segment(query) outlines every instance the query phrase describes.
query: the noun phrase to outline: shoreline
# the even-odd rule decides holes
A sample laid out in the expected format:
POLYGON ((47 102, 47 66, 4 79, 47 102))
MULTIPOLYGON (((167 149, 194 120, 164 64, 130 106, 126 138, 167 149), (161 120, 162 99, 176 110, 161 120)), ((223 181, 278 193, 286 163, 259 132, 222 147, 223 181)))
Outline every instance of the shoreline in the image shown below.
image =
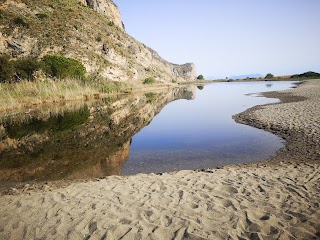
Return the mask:
POLYGON ((0 239, 44 238, 53 239, 66 237, 76 239, 82 238, 131 239, 240 239, 316 239, 320 237, 319 210, 320 189, 319 142, 320 115, 317 109, 320 97, 320 82, 307 81, 297 88, 279 92, 262 94, 267 97, 278 97, 282 102, 251 108, 235 116, 235 121, 271 132, 285 139, 285 147, 279 150, 276 156, 266 160, 239 165, 231 165, 213 169, 156 174, 141 174, 130 176, 113 176, 95 180, 62 182, 25 186, 21 189, 12 189, 0 197, 0 239))
MULTIPOLYGON (((177 84, 173 84, 167 83, 169 84, 140 85, 137 87, 126 86, 119 90, 115 90, 109 93, 104 93, 99 91, 91 86, 88 86, 86 90, 84 86, 81 87, 80 91, 73 95, 66 98, 60 94, 56 93, 52 96, 43 99, 40 92, 39 96, 23 96, 15 97, 19 100, 14 100, 15 105, 11 102, 6 102, 6 104, 0 106, 0 113, 7 112, 17 112, 23 111, 27 109, 36 109, 48 106, 61 105, 73 102, 85 102, 97 100, 109 97, 118 96, 129 94, 140 93, 151 91, 156 91, 163 90, 169 88, 173 88, 182 87, 177 84)), ((30 85, 34 88, 38 86, 36 84, 40 85, 44 83, 42 82, 31 83, 27 82, 19 85, 8 85, 2 89, 0 83, 0 91, 6 91, 6 95, 10 95, 10 91, 16 92, 15 88, 19 88, 23 84, 27 86, 30 85), (11 91, 5 90, 8 86, 11 86, 11 91), (32 86, 33 83, 36 86, 32 86)), ((56 82, 50 82, 49 87, 52 87, 56 82)), ((72 89, 69 91, 72 93, 72 89)), ((26 89, 29 91, 31 89, 26 89)))
MULTIPOLYGON (((73 102, 81 101, 85 102, 113 96, 156 91, 163 90, 169 88, 181 88, 189 85, 202 86, 214 83, 242 82, 281 81, 297 81, 290 79, 285 79, 281 80, 277 79, 270 80, 260 79, 250 80, 245 79, 241 80, 202 80, 174 83, 168 82, 158 83, 147 85, 140 83, 136 86, 128 84, 123 86, 119 89, 115 89, 109 93, 105 93, 101 92, 96 88, 90 85, 86 86, 77 86, 81 89, 77 92, 72 89, 64 94, 69 96, 70 92, 72 96, 65 97, 59 93, 56 93, 49 97, 40 96, 44 90, 42 85, 46 82, 37 81, 35 82, 19 83, 14 85, 12 84, 0 84, 0 90, 6 93, 0 93, 0 99, 3 95, 10 95, 10 91, 16 91, 22 87, 23 90, 32 91, 41 91, 37 96, 28 96, 28 94, 25 96, 12 96, 13 102, 7 102, 0 106, 0 113, 9 112, 24 111, 24 110, 41 108, 46 106, 55 105, 61 105, 73 102), (9 92, 7 88, 12 88, 9 92), (43 90, 34 90, 40 88, 43 90), (15 100, 16 97, 19 100, 15 100)), ((58 83, 51 80, 45 88, 51 87, 58 83)), ((57 82, 63 84, 68 84, 69 80, 64 82, 63 81, 57 82)), ((5 102, 7 100, 1 99, 5 102)), ((76 81, 75 84, 79 84, 76 81)))
MULTIPOLYGON (((299 105, 299 102, 308 101, 308 94, 301 94, 298 89, 303 88, 314 88, 312 87, 320 88, 320 82, 304 81, 294 88, 279 92, 268 92, 262 93, 262 97, 272 98, 276 98, 280 100, 280 102, 271 104, 256 106, 233 116, 233 118, 236 122, 254 127, 274 134, 285 140, 285 146, 277 151, 277 155, 268 159, 259 161, 255 163, 275 162, 280 160, 283 161, 287 159, 293 159, 297 161, 315 161, 320 159, 320 135, 318 130, 318 132, 313 129, 315 126, 311 124, 302 126, 302 119, 299 119, 301 123, 296 125, 290 121, 290 117, 294 117, 295 113, 293 112, 286 118, 284 122, 280 122, 279 119, 272 122, 270 122, 273 116, 265 117, 262 121, 259 117, 264 110, 269 108, 273 108, 273 112, 270 114, 281 114, 281 111, 284 110, 284 103, 286 106, 295 105, 299 105)), ((311 112, 310 108, 304 111, 310 111, 309 114, 318 115, 313 111, 317 108, 315 103, 310 103, 315 105, 311 112)), ((314 118, 317 117, 315 120, 315 124, 319 121, 319 117, 315 116, 311 116, 314 118)), ((313 90, 314 92, 310 91, 309 95, 312 95, 317 91, 313 90)), ((302 118, 303 110, 299 114, 300 118, 302 118)))

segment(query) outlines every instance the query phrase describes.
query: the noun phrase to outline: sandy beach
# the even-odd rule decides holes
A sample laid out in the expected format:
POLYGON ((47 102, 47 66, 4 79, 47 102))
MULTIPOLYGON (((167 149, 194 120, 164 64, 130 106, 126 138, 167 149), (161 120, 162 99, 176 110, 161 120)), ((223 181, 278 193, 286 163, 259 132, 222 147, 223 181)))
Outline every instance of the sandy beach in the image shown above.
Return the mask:
POLYGON ((236 121, 272 132, 286 140, 285 147, 279 150, 277 156, 271 159, 249 164, 211 169, 158 174, 141 174, 125 177, 115 176, 87 181, 53 182, 31 185, 3 190, 0 199, 0 239, 320 239, 320 165, 320 81, 305 81, 295 89, 290 89, 280 93, 274 92, 263 95, 267 97, 279 98, 283 103, 255 107, 235 116, 236 121))

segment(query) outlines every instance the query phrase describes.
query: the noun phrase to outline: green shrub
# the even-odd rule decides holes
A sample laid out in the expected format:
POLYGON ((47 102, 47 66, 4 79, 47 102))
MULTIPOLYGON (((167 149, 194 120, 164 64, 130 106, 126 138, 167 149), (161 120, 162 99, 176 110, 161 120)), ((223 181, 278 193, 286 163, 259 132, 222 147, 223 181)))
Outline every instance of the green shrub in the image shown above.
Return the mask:
POLYGON ((96 39, 97 42, 101 42, 102 39, 101 36, 97 36, 96 39))
POLYGON ((29 26, 22 18, 18 17, 13 20, 14 22, 14 24, 24 27, 29 27, 29 26))
POLYGON ((47 55, 42 59, 41 63, 41 67, 44 71, 47 74, 53 77, 64 78, 70 77, 84 79, 86 71, 86 70, 83 64, 77 60, 71 58, 67 58, 62 56, 56 55, 47 55))
POLYGON ((15 72, 14 66, 12 62, 11 63, 10 58, 9 56, 5 54, 1 54, 0 57, 0 83, 10 82, 12 79, 15 72))
POLYGON ((150 103, 156 99, 156 94, 152 92, 147 92, 149 93, 145 93, 145 97, 147 98, 147 103, 150 103))
POLYGON ((149 77, 143 80, 143 84, 153 84, 157 81, 153 78, 155 77, 149 77))
POLYGON ((35 14, 37 18, 42 19, 44 19, 48 17, 48 15, 44 13, 39 13, 35 14))
POLYGON ((265 77, 265 79, 270 79, 274 78, 274 75, 270 73, 268 73, 265 77))
POLYGON ((310 72, 304 72, 306 73, 292 75, 290 78, 314 78, 316 79, 320 78, 320 74, 316 72, 308 71, 310 72))
POLYGON ((33 74, 40 68, 40 64, 39 63, 36 59, 31 57, 29 57, 25 58, 19 59, 14 62, 15 71, 17 75, 20 79, 25 79, 29 81, 33 80, 33 74))
POLYGON ((202 75, 200 75, 196 78, 199 80, 204 80, 204 76, 202 75))

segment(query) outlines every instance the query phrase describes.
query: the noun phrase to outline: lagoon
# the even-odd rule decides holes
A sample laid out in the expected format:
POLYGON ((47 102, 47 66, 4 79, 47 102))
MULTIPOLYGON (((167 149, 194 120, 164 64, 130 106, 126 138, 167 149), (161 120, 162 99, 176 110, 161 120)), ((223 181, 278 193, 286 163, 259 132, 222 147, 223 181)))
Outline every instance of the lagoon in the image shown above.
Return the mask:
POLYGON ((199 86, 186 86, 145 93, 122 96, 116 96, 93 102, 73 103, 54 107, 50 106, 39 109, 33 109, 17 114, 2 114, 0 125, 0 182, 42 181, 68 179, 87 179, 112 175, 130 175, 140 173, 155 173, 188 169, 212 168, 223 165, 249 162, 266 159, 276 154, 277 150, 283 146, 283 140, 270 133, 244 125, 238 124, 233 120, 232 116, 256 105, 279 102, 277 99, 268 99, 251 93, 283 90, 294 86, 292 82, 260 82, 240 82, 207 84, 203 88, 199 86))
POLYGON ((123 175, 139 173, 162 172, 177 170, 210 168, 223 165, 245 163, 268 158, 275 155, 277 150, 284 146, 282 139, 270 133, 249 126, 238 124, 233 120, 232 116, 254 106, 277 102, 280 100, 261 97, 254 93, 283 90, 292 87, 293 82, 232 82, 206 85, 203 90, 197 89, 196 96, 191 100, 181 100, 173 102, 164 107, 160 114, 155 117, 152 122, 133 137, 129 158, 122 171, 123 175))

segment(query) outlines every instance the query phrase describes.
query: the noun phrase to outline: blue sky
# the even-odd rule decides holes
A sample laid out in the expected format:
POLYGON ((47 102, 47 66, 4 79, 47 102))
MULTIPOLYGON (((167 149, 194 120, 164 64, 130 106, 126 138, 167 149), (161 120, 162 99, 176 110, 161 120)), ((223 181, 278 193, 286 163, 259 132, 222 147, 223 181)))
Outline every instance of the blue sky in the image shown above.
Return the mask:
POLYGON ((119 8, 128 34, 157 51, 167 61, 180 64, 188 62, 195 62, 197 69, 197 73, 218 78, 223 78, 235 75, 258 73, 265 75, 270 72, 276 75, 286 75, 294 73, 301 73, 307 71, 320 71, 320 0, 196 0, 115 0, 119 8))

